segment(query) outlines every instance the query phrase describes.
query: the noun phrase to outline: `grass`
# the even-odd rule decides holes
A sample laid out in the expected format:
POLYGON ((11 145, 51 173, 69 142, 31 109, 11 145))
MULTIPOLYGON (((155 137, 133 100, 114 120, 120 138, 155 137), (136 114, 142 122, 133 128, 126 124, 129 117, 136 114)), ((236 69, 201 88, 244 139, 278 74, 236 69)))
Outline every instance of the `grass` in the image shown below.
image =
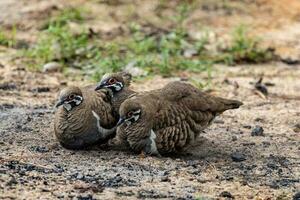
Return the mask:
POLYGON ((0 29, 0 45, 12 48, 13 47, 16 45, 16 28, 14 25, 13 27, 9 34, 4 32, 4 31, 0 29))
MULTIPOLYGON (((69 8, 61 11, 58 15, 52 18, 46 23, 45 28, 41 33, 40 38, 36 44, 23 53, 29 59, 31 67, 38 70, 46 63, 53 61, 60 62, 67 68, 71 67, 82 69, 83 74, 86 74, 94 79, 99 80, 104 73, 122 70, 128 63, 134 63, 134 67, 141 68, 149 74, 160 74, 164 76, 170 76, 180 71, 201 72, 207 73, 209 78, 214 63, 224 63, 230 65, 246 62, 255 63, 264 62, 272 59, 272 54, 265 49, 259 47, 260 42, 257 38, 249 37, 244 26, 240 26, 233 32, 231 44, 216 55, 208 51, 206 47, 209 43, 208 38, 205 34, 200 40, 192 40, 188 35, 183 27, 184 20, 188 17, 192 6, 185 4, 180 4, 177 9, 178 16, 176 16, 172 19, 177 26, 167 32, 149 35, 145 34, 141 25, 133 23, 128 24, 130 35, 124 38, 108 41, 104 41, 99 38, 90 35, 89 32, 84 29, 74 35, 67 24, 71 21, 81 23, 85 21, 81 10, 73 8, 69 8), (190 49, 194 53, 186 57, 185 52, 190 49)), ((200 87, 204 87, 208 83, 195 83, 200 87)))
POLYGON ((84 21, 84 19, 83 15, 85 12, 85 10, 81 8, 82 9, 78 8, 71 7, 64 9, 59 12, 58 15, 55 16, 51 18, 46 22, 42 28, 43 29, 47 29, 52 26, 57 26, 61 27, 66 25, 67 23, 71 22, 75 22, 80 23, 84 21))
POLYGON ((273 52, 270 50, 259 47, 260 41, 257 37, 251 37, 247 35, 247 31, 246 27, 241 25, 235 29, 232 35, 232 41, 229 47, 226 49, 224 51, 217 60, 219 62, 224 63, 228 65, 231 65, 245 63, 260 63, 269 61, 273 59, 273 52))

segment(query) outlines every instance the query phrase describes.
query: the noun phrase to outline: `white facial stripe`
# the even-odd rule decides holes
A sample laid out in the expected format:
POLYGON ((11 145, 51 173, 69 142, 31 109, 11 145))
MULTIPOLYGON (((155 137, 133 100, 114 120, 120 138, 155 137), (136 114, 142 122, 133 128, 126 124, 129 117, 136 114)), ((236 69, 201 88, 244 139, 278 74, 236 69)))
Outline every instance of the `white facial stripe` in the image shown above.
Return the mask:
POLYGON ((141 110, 140 109, 138 110, 132 113, 134 114, 129 118, 128 117, 125 121, 127 125, 130 125, 132 123, 131 120, 131 119, 135 119, 133 120, 136 121, 138 120, 140 116, 141 110))
POLYGON ((118 91, 119 91, 123 88, 123 84, 120 82, 115 83, 117 84, 112 84, 115 86, 115 90, 118 91))
POLYGON ((81 103, 83 98, 80 96, 76 96, 74 99, 75 104, 78 105, 81 103))
POLYGON ((69 101, 65 101, 63 105, 66 110, 69 111, 73 108, 72 107, 71 102, 75 102, 76 105, 80 105, 83 99, 81 96, 77 95, 75 98, 69 101))
POLYGON ((116 127, 114 127, 111 129, 107 129, 103 128, 100 124, 100 117, 96 112, 92 111, 93 116, 96 118, 97 122, 97 126, 99 133, 101 133, 103 138, 105 138, 109 135, 115 131, 116 127))
POLYGON ((151 132, 150 136, 151 144, 151 150, 150 154, 159 154, 159 152, 158 152, 155 140, 156 136, 155 132, 151 129, 151 131, 149 132, 151 132))

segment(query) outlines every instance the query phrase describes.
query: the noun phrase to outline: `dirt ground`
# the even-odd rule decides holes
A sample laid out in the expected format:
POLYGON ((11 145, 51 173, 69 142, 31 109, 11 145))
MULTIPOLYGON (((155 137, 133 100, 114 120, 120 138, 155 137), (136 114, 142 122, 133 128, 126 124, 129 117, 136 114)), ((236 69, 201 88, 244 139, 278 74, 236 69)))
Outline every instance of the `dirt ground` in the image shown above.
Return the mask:
MULTIPOLYGON (((300 64, 290 65, 278 62, 256 65, 245 65, 230 67, 219 65, 214 68, 212 82, 212 93, 219 96, 241 100, 245 104, 239 109, 226 112, 215 121, 186 153, 162 158, 150 157, 142 158, 128 151, 119 151, 101 146, 82 151, 72 151, 62 148, 54 138, 53 130, 54 104, 58 91, 66 85, 85 85, 89 81, 72 79, 60 73, 29 72, 24 64, 16 58, 14 50, 0 47, 0 199, 148 199, 271 199, 291 199, 300 189, 300 64), (262 74, 269 93, 267 99, 255 92, 253 84, 262 74), (254 137, 251 133, 256 130, 262 130, 258 127, 264 128, 263 134, 254 137)), ((230 19, 247 19, 261 29, 257 29, 277 47, 279 55, 298 59, 300 30, 292 27, 299 27, 299 13, 279 3, 284 1, 269 1, 270 4, 259 1, 262 11, 270 10, 271 15, 263 14, 265 21, 252 21, 260 12, 253 13, 240 10, 233 15, 227 16, 222 25, 212 24, 221 30, 234 25, 230 19), (270 24, 275 15, 279 17, 276 23, 270 24)), ((26 1, 0 1, 0 22, 4 27, 19 22, 25 31, 18 33, 20 39, 34 40, 38 20, 37 16, 44 19, 43 13, 54 5, 65 6, 57 1, 43 1, 31 0, 32 5, 26 1), (18 13, 13 10, 22 7, 18 13)), ((156 76, 150 79, 139 80, 133 83, 133 88, 139 91, 158 88, 169 82, 180 77, 164 78, 156 76)), ((103 26, 101 19, 95 27, 105 27, 108 31, 119 25, 111 22, 109 26, 103 26)), ((188 74, 184 75, 198 79, 205 79, 205 74, 188 74)), ((195 12, 194 19, 208 18, 208 10, 198 16, 195 12)), ((295 1, 290 1, 295 9, 300 5, 295 1)), ((250 4, 249 9, 255 10, 254 5, 250 4)), ((211 22, 218 22, 211 16, 211 22)), ((116 15, 115 21, 122 16, 116 15)), ((94 9, 102 9, 100 5, 94 9)))

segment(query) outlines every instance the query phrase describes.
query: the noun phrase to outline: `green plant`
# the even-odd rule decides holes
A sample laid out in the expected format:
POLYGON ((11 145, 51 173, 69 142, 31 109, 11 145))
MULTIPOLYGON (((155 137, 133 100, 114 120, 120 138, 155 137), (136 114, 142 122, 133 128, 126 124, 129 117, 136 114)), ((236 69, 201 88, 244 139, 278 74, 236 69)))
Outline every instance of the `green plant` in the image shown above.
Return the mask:
POLYGON ((70 32, 68 28, 64 26, 53 25, 43 32, 38 42, 33 48, 26 50, 25 55, 31 58, 37 63, 44 63, 55 60, 59 61, 63 63, 70 63, 70 61, 79 57, 82 58, 92 57, 87 55, 88 39, 88 34, 83 32, 78 35, 74 35, 70 32))
POLYGON ((0 29, 0 45, 6 46, 9 47, 14 47, 16 44, 16 34, 17 30, 15 26, 13 26, 13 27, 9 34, 8 33, 4 33, 4 31, 0 29))
POLYGON ((50 20, 45 23, 43 27, 43 29, 47 29, 52 26, 56 26, 61 27, 65 26, 67 23, 71 21, 76 22, 82 22, 84 19, 82 12, 83 14, 84 9, 74 8, 75 7, 70 7, 62 10, 54 17, 50 18, 50 20))
POLYGON ((274 58, 273 57, 273 52, 268 49, 261 48, 259 45, 261 41, 257 38, 248 36, 246 27, 244 26, 238 26, 234 31, 232 35, 232 41, 230 45, 219 58, 218 61, 224 62, 227 64, 231 65, 239 63, 257 63, 269 61, 274 58))

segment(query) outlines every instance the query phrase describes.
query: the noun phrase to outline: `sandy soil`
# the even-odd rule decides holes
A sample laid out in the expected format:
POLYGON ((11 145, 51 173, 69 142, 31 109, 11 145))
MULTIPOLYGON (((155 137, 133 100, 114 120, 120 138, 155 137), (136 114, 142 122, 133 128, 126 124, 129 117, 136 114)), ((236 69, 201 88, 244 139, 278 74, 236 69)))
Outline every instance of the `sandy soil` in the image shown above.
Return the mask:
MULTIPOLYGON (((84 85, 88 82, 67 77, 59 73, 48 74, 28 71, 21 61, 14 57, 15 51, 0 47, 0 199, 174 199, 291 199, 300 189, 300 65, 288 65, 278 62, 252 66, 248 65, 231 67, 217 66, 213 72, 212 94, 242 100, 245 104, 240 109, 226 112, 216 120, 186 153, 162 158, 150 157, 142 158, 128 151, 120 151, 101 146, 82 151, 70 151, 63 148, 58 144, 53 135, 53 107, 58 90, 66 85, 84 85), (262 74, 269 93, 267 99, 255 92, 253 84, 262 74), (263 134, 259 136, 252 136, 251 132, 259 127, 263 128, 263 134)), ((293 29, 298 13, 278 3, 283 1, 272 1, 276 7, 262 1, 255 1, 261 10, 253 13, 233 7, 234 15, 229 15, 226 22, 219 26, 217 18, 211 17, 214 26, 225 29, 232 26, 230 19, 252 19, 248 22, 262 28, 261 21, 256 23, 251 20, 269 9, 272 14, 266 15, 264 19, 271 21, 279 15, 278 23, 269 26, 268 37, 280 42, 279 47, 289 47, 288 51, 297 52, 298 42, 297 31, 293 29)), ((0 22, 4 27, 16 23, 25 29, 18 34, 18 38, 34 42, 40 20, 47 18, 46 11, 53 12, 66 4, 55 1, 43 1, 31 0, 32 5, 26 1, 0 1, 0 22), (11 16, 7 13, 17 13, 11 16)), ((133 88, 140 91, 158 88, 178 77, 167 79, 158 76, 151 79, 135 81, 133 88)), ((110 21, 93 21, 95 28, 103 27, 102 32, 115 30, 119 25, 118 20, 124 16, 117 13, 110 21), (105 22, 111 26, 102 26, 105 22)), ((204 79, 206 74, 184 74, 195 79, 204 79)), ((104 4, 97 4, 95 10, 103 9, 103 20, 106 14, 104 4)), ((207 18, 210 10, 199 15, 202 20, 207 18)), ((290 1, 294 5, 297 9, 298 1, 290 1)), ((249 9, 258 9, 252 3, 249 9)), ((219 10, 218 16, 226 15, 219 10)), ((144 15, 148 19, 157 19, 144 15)), ((158 25, 160 21, 152 21, 158 25)), ((267 29, 261 28, 262 33, 267 29)), ((73 1, 74 4, 82 1, 73 1)), ((194 17, 199 16, 195 12, 194 17)))

